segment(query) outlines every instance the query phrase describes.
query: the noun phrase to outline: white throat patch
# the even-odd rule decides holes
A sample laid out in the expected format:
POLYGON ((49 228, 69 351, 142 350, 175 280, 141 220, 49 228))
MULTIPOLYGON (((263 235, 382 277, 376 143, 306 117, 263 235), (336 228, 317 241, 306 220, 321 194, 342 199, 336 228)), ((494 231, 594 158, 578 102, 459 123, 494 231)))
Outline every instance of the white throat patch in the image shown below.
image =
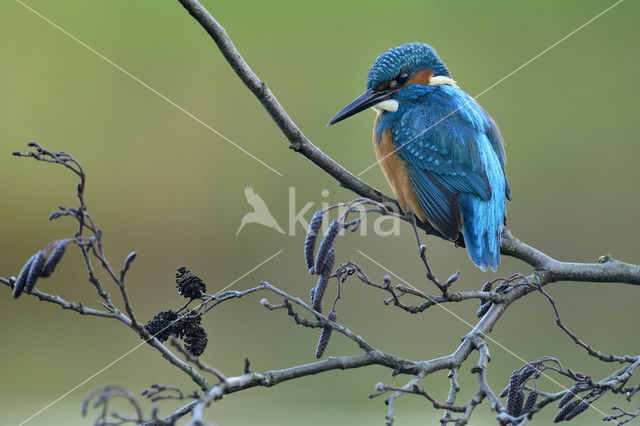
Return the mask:
POLYGON ((395 112, 397 111, 399 106, 399 102, 393 99, 389 99, 378 103, 373 106, 372 107, 372 108, 378 115, 385 111, 395 112))

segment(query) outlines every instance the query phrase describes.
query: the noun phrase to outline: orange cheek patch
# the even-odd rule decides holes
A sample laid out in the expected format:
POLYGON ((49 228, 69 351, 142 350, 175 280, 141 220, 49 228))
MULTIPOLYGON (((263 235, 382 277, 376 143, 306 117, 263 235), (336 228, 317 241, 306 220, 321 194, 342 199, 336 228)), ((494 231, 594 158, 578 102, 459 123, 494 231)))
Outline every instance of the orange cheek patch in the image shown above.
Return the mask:
POLYGON ((413 84, 417 84, 425 86, 428 85, 434 73, 433 69, 422 69, 415 74, 412 78, 407 81, 406 85, 413 84))

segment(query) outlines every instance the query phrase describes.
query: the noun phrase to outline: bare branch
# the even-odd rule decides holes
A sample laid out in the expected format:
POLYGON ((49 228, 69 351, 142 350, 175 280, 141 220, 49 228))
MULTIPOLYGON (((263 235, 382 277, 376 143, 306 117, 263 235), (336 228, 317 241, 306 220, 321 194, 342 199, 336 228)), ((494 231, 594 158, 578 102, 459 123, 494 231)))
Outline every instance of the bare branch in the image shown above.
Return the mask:
POLYGON ((91 391, 83 400, 81 412, 84 417, 87 414, 90 402, 94 399, 93 408, 102 407, 101 413, 95 424, 120 424, 128 422, 135 422, 140 423, 145 422, 140 405, 132 394, 126 388, 119 386, 109 385, 91 391), (121 397, 127 400, 134 409, 136 413, 135 417, 124 416, 116 412, 110 412, 108 408, 109 401, 116 397, 121 397), (119 422, 113 422, 108 420, 109 414, 116 418, 119 422))
POLYGON ((594 349, 588 344, 583 341, 574 333, 570 331, 562 321, 556 304, 553 298, 544 290, 540 284, 536 286, 530 284, 545 296, 551 305, 553 309, 556 319, 556 324, 578 345, 584 348, 588 353, 590 355, 597 358, 602 361, 609 362, 618 362, 622 363, 627 362, 633 362, 637 359, 628 355, 622 356, 617 356, 612 354, 606 355, 594 349))
MULTIPOLYGON (((227 61, 238 76, 261 103, 268 113, 291 143, 291 147, 336 179, 340 185, 362 196, 381 203, 398 205, 396 201, 382 194, 353 175, 313 145, 291 119, 265 83, 261 81, 246 62, 234 45, 225 30, 197 0, 179 0, 188 12, 192 15, 211 37, 227 61)), ((624 263, 605 256, 596 264, 560 262, 513 237, 509 229, 505 227, 502 237, 501 253, 520 259, 537 269, 547 271, 547 282, 566 281, 616 282, 640 285, 640 266, 624 263)), ((418 223, 426 233, 442 237, 430 224, 418 223)), ((463 239, 458 239, 456 245, 464 245, 463 239)))
POLYGON ((173 337, 169 340, 171 345, 177 349, 188 361, 194 364, 201 370, 215 375, 218 379, 222 381, 226 380, 226 376, 222 373, 216 368, 204 362, 190 354, 178 340, 173 337))
MULTIPOLYGON (((444 238, 428 223, 419 223, 412 214, 402 215, 396 202, 357 178, 313 145, 290 118, 265 83, 258 78, 234 46, 223 27, 195 0, 178 0, 212 38, 234 71, 261 103, 289 141, 290 147, 324 170, 344 187, 363 197, 341 205, 347 209, 334 220, 313 257, 323 213, 337 207, 332 206, 315 215, 305 242, 305 262, 311 273, 321 276, 311 294, 310 304, 266 282, 243 291, 225 291, 214 295, 206 294, 206 287, 179 294, 191 299, 178 310, 162 311, 157 317, 164 320, 163 314, 171 318, 150 333, 152 320, 145 327, 137 321, 127 290, 125 277, 136 255, 133 251, 126 259, 119 273, 111 267, 102 245, 102 232, 88 213, 84 198, 86 176, 80 164, 69 153, 49 151, 34 143, 35 151, 16 155, 62 165, 78 176, 77 197, 80 205, 76 208, 61 206, 51 215, 51 219, 63 216, 76 218, 78 227, 74 237, 63 241, 73 242, 80 247, 90 283, 95 287, 105 310, 90 308, 32 288, 35 279, 25 286, 25 293, 81 314, 116 319, 137 333, 173 365, 181 369, 199 386, 203 393, 186 394, 176 387, 156 384, 142 394, 154 401, 169 399, 196 399, 163 419, 158 419, 154 410, 150 419, 145 419, 135 398, 124 388, 109 386, 92 391, 83 402, 83 414, 91 403, 102 410, 97 422, 101 424, 119 424, 130 422, 159 425, 172 424, 188 413, 193 414, 192 425, 204 425, 203 412, 210 404, 226 395, 254 387, 270 387, 289 380, 338 369, 342 370, 377 365, 391 369, 394 375, 401 374, 411 376, 401 388, 379 383, 376 396, 392 392, 385 400, 388 406, 387 425, 394 423, 394 400, 405 395, 417 395, 429 401, 433 407, 445 411, 439 424, 467 425, 475 408, 486 399, 502 424, 523 425, 541 408, 560 398, 562 403, 556 419, 568 421, 585 410, 606 392, 631 396, 640 390, 640 386, 628 387, 628 381, 640 363, 640 356, 604 355, 579 338, 564 325, 555 302, 542 287, 558 281, 619 282, 640 285, 640 266, 621 262, 605 255, 596 263, 561 262, 520 241, 505 227, 502 237, 501 253, 520 259, 534 268, 531 275, 518 274, 486 283, 481 290, 450 292, 459 275, 458 270, 445 281, 436 277, 427 258, 427 246, 421 242, 418 227, 433 235, 444 238), (207 345, 207 335, 200 325, 201 317, 220 304, 260 291, 276 294, 283 302, 275 305, 263 299, 262 304, 270 310, 283 310, 300 326, 323 329, 316 356, 321 357, 331 332, 336 331, 354 342, 365 353, 357 356, 330 357, 317 362, 261 373, 251 372, 247 359, 243 375, 229 377, 197 358, 207 345), (411 313, 423 312, 430 306, 473 299, 480 300, 479 321, 450 355, 423 361, 413 361, 377 350, 358 334, 337 322, 336 305, 340 297, 341 284, 352 274, 369 287, 384 291, 389 298, 384 301, 411 313), (594 382, 590 376, 566 368, 554 357, 544 357, 515 371, 506 393, 506 408, 488 383, 487 370, 490 356, 486 338, 502 315, 513 303, 534 291, 540 291, 552 305, 558 326, 578 345, 600 361, 624 363, 622 367, 603 380, 594 382), (344 262, 333 272, 336 239, 342 229, 356 230, 366 215, 373 212, 396 217, 411 224, 427 279, 442 293, 436 296, 403 286, 393 286, 390 277, 384 276, 381 283, 371 279, 355 262, 344 262), (456 404, 459 390, 458 371, 473 352, 478 352, 478 361, 471 371, 477 375, 477 390, 465 405, 456 404), (561 374, 575 381, 572 389, 553 394, 537 390, 537 380, 544 371, 561 374), (421 382, 432 373, 448 370, 450 386, 446 401, 440 402, 426 390, 421 382), (117 309, 91 265, 96 258, 120 292, 125 313, 117 309), (125 415, 108 409, 109 400, 117 396, 126 398, 135 409, 135 415, 125 415), (331 312, 324 316, 322 299, 331 278, 337 278, 338 286, 331 312), (163 344, 172 333, 185 341, 184 347, 173 337, 169 343, 187 358, 185 362, 163 344), (194 333, 185 338, 193 328, 203 334, 197 351, 192 351, 194 333), (212 386, 193 366, 216 377, 219 382, 212 386), (417 305, 405 304, 405 297, 412 296, 424 302, 417 305), (194 299, 201 302, 196 308, 188 308, 194 299), (529 398, 524 402, 525 389, 529 391, 529 398), (492 284, 501 282, 493 291, 492 284)), ((621 413, 608 416, 604 420, 633 420, 639 414, 614 407, 621 413)), ((45 253, 50 247, 37 252, 36 270, 43 270, 45 253)), ((0 281, 20 294, 22 289, 12 277, 0 281)), ((464 245, 460 237, 455 244, 464 245)))
POLYGON ((615 414, 608 415, 603 418, 603 421, 616 421, 617 425, 622 425, 627 423, 640 416, 640 408, 634 412, 628 411, 618 406, 612 406, 611 409, 614 410, 619 411, 619 413, 615 414))
POLYGON ((189 394, 185 394, 178 386, 165 385, 158 383, 154 383, 149 388, 142 391, 141 394, 146 397, 152 402, 157 402, 157 401, 170 399, 174 400, 195 399, 199 399, 200 395, 195 391, 189 394))
MULTIPOLYGON (((253 71, 236 48, 224 29, 206 9, 197 0, 179 0, 184 7, 211 37, 229 64, 241 80, 260 102, 291 144, 290 148, 301 154, 338 181, 341 186, 351 190, 360 196, 384 203, 397 205, 396 201, 384 195, 378 190, 370 186, 355 176, 325 154, 308 139, 291 119, 266 84, 253 71)), ((420 226, 429 234, 440 235, 431 225, 420 222, 420 226)))

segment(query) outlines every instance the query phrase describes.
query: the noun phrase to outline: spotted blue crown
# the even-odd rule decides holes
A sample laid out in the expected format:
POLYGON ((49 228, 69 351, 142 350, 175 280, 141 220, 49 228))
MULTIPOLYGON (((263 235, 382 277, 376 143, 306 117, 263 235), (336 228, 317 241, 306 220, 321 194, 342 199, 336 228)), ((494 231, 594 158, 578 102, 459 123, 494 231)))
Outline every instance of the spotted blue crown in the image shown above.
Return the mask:
POLYGON ((409 73, 422 68, 433 69, 435 76, 445 76, 450 77, 450 73, 445 65, 440 59, 433 48, 426 44, 413 42, 389 49, 378 56, 369 72, 367 79, 367 88, 374 88, 386 81, 392 80, 402 73, 405 72, 409 73))

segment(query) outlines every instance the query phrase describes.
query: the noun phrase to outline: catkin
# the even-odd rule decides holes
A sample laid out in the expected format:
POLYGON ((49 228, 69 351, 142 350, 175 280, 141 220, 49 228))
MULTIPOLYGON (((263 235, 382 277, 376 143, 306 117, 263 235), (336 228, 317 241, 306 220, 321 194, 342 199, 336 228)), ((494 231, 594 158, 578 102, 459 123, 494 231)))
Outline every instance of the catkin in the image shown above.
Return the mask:
POLYGON ((477 311, 476 314, 477 317, 480 318, 484 316, 488 311, 492 305, 492 303, 490 300, 486 300, 477 311))
POLYGON ((322 274, 327 257, 331 248, 332 248, 336 238, 341 228, 341 224, 339 220, 335 219, 331 223, 328 230, 325 234, 323 239, 319 246, 314 268, 315 268, 315 274, 319 275, 322 274))
POLYGON ((59 242, 56 246, 50 255, 43 268, 39 275, 42 277, 49 277, 53 272, 55 268, 65 253, 66 251, 67 242, 59 242))
POLYGON ((327 258, 324 264, 324 268, 313 291, 312 298, 312 305, 313 309, 319 312, 322 312, 322 299, 328 285, 329 280, 335 259, 335 252, 333 248, 331 248, 328 253, 327 258))
MULTIPOLYGON (((315 354, 316 358, 321 358, 327 346, 332 333, 332 328, 327 326, 323 328, 318 342, 315 354)), ((335 310, 333 310, 328 314, 328 319, 335 322, 337 318, 337 314, 335 310)))
POLYGON ((314 213, 314 214, 310 222, 305 239, 304 249, 304 253, 306 265, 308 269, 314 268, 314 254, 315 248, 318 232, 322 224, 323 216, 322 211, 318 211, 314 213))
POLYGON ((510 378, 509 388, 507 396, 507 412, 511 415, 515 415, 514 413, 520 410, 522 402, 520 399, 520 404, 518 407, 518 393, 520 390, 520 374, 519 370, 515 370, 512 374, 510 378))
POLYGON ((590 403, 584 400, 582 400, 564 417, 564 421, 569 421, 585 411, 590 405, 590 403))
POLYGON ((32 256, 25 264, 21 270, 17 278, 13 288, 13 297, 18 298, 22 292, 25 286, 33 258, 32 256))
POLYGON ((576 395, 574 392, 574 388, 573 387, 567 391, 559 401, 558 404, 558 408, 561 408, 565 406, 569 401, 573 399, 576 395))
POLYGON ((527 413, 533 409, 537 400, 538 396, 539 395, 537 390, 532 390, 529 394, 526 400, 522 410, 522 414, 523 414, 527 413))
POLYGON ((46 259, 45 255, 43 251, 38 251, 32 258, 32 260, 27 277, 25 284, 24 291, 29 292, 33 289, 42 270, 45 263, 46 259))
POLYGON ((565 418, 573 409, 577 407, 580 402, 580 400, 576 400, 570 402, 562 407, 556 414, 554 418, 554 423, 558 423, 565 420, 565 418))

